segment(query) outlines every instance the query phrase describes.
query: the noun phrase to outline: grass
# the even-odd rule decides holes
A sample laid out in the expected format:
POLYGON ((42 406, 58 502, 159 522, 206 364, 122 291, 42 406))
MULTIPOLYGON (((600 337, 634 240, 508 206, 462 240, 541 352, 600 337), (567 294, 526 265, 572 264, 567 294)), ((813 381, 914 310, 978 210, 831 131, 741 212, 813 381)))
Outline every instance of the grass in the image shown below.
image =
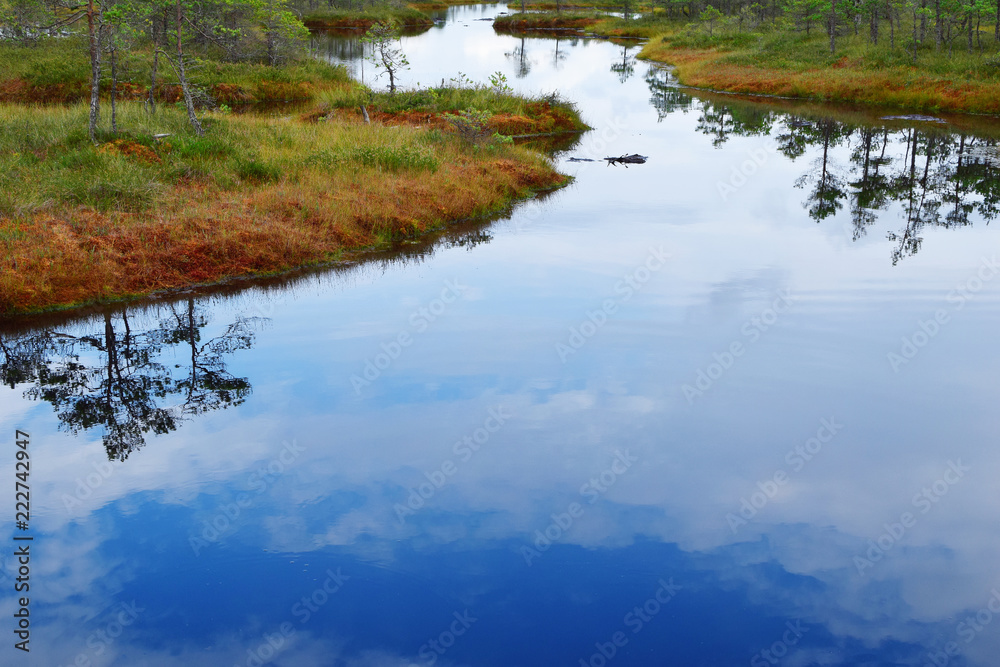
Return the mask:
MULTIPOLYGON (((0 105, 0 314, 35 311, 127 297, 238 276, 268 274, 349 257, 353 252, 424 233, 449 221, 486 214, 539 190, 560 186, 566 181, 541 154, 511 145, 472 145, 440 127, 378 122, 415 113, 440 115, 450 108, 489 102, 485 90, 444 91, 432 94, 376 95, 357 90, 328 92, 321 108, 298 119, 213 113, 205 116, 206 137, 193 135, 181 110, 169 106, 150 117, 137 101, 122 104, 120 125, 131 130, 96 147, 86 139, 86 105, 52 106, 0 105), (373 109, 373 124, 363 124, 352 105, 362 93, 373 109), (151 137, 164 133, 172 135, 158 142, 151 137)), ((554 106, 545 100, 520 100, 501 94, 492 108, 500 116, 554 106)))
POLYGON ((414 28, 430 28, 434 23, 433 19, 415 7, 375 7, 362 10, 349 10, 329 9, 308 13, 303 17, 303 21, 306 26, 312 28, 347 28, 361 30, 366 30, 378 22, 395 23, 403 27, 414 28))
POLYGON ((1000 48, 992 40, 992 34, 983 35, 984 54, 966 52, 962 43, 956 46, 953 56, 935 50, 932 39, 918 47, 915 65, 911 49, 910 30, 905 21, 897 32, 896 48, 891 49, 885 36, 879 46, 869 45, 866 35, 839 35, 836 54, 830 54, 828 37, 819 29, 811 36, 787 30, 765 30, 753 33, 718 30, 712 38, 702 29, 685 29, 682 24, 666 22, 662 34, 648 42, 640 54, 640 58, 673 64, 681 82, 692 86, 740 93, 800 97, 829 101, 855 102, 925 111, 1000 114, 1000 48))
POLYGON ((413 0, 407 4, 409 7, 423 11, 443 10, 453 6, 466 5, 481 4, 483 0, 413 0))
POLYGON ((676 32, 676 20, 667 19, 661 11, 639 15, 628 20, 616 17, 605 17, 591 28, 591 32, 600 36, 626 38, 637 38, 641 39, 658 37, 670 32, 676 32))
MULTIPOLYGON (((220 104, 250 104, 292 100, 310 100, 321 90, 349 88, 353 85, 345 70, 310 58, 304 58, 275 67, 249 62, 234 63, 206 58, 190 70, 189 76, 195 86, 205 91, 220 104)), ((22 46, 0 41, 0 103, 71 103, 89 99, 89 62, 87 49, 80 36, 48 41, 33 46, 22 46)), ((139 99, 147 94, 150 77, 150 56, 140 48, 122 59, 119 81, 120 95, 122 99, 139 99)), ((167 103, 177 102, 182 94, 173 70, 163 62, 159 72, 158 98, 167 103)), ((110 81, 105 81, 102 86, 105 96, 109 93, 110 81)))
POLYGON ((360 104, 366 104, 374 115, 391 123, 416 124, 443 127, 447 122, 447 116, 469 109, 488 110, 492 115, 486 125, 504 135, 521 135, 563 132, 580 132, 591 128, 583 123, 575 107, 570 103, 555 96, 528 98, 484 86, 445 86, 445 87, 399 92, 395 94, 369 92, 365 89, 327 91, 319 96, 322 105, 319 109, 349 110, 352 115, 360 104))
POLYGON ((499 16, 494 19, 493 27, 497 32, 508 33, 530 30, 575 29, 587 28, 594 25, 602 18, 602 14, 594 13, 566 12, 526 12, 499 16))
MULTIPOLYGON (((569 0, 561 3, 562 11, 573 11, 581 9, 598 9, 604 11, 618 12, 623 10, 623 3, 619 0, 569 0)), ((557 3, 550 1, 542 2, 525 2, 525 10, 558 11, 557 3)), ((632 2, 631 11, 635 12, 651 10, 651 6, 647 3, 632 2)), ((520 2, 511 2, 509 6, 513 8, 520 8, 520 2)))

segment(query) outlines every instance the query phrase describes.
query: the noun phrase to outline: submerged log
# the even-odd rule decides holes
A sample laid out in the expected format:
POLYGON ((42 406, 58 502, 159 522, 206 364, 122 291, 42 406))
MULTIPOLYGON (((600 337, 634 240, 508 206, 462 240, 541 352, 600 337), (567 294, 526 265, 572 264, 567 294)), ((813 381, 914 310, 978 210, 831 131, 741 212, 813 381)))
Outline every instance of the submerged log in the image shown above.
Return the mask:
POLYGON ((616 165, 620 163, 625 165, 627 169, 628 164, 644 164, 648 157, 635 154, 631 155, 625 155, 618 157, 609 157, 603 158, 608 162, 608 166, 612 165, 616 165))

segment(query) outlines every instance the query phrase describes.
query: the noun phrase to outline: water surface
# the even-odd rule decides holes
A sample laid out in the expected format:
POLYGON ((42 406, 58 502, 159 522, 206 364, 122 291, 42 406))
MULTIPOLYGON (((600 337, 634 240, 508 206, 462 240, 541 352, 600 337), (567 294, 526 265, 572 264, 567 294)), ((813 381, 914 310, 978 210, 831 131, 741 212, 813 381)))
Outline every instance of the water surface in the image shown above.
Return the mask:
MULTIPOLYGON (((571 98, 594 129, 555 158, 574 184, 495 220, 471 221, 358 266, 86 313, 7 323, 0 334, 0 432, 10 440, 2 470, 12 481, 15 428, 31 433, 32 640, 30 657, 5 646, 4 664, 187 665, 992 665, 1000 652, 997 473, 998 288, 994 224, 1000 193, 993 119, 880 120, 898 114, 697 93, 677 87, 667 70, 633 59, 638 49, 597 40, 496 37, 487 19, 504 6, 453 7, 445 24, 402 42, 411 64, 404 86, 503 72, 518 91, 571 98), (650 159, 628 168, 576 161, 633 153, 650 159)), ((325 35, 314 38, 322 57, 349 60, 360 77, 357 44, 325 35)), ((15 562, 10 538, 4 554, 3 614, 13 629, 15 562)))

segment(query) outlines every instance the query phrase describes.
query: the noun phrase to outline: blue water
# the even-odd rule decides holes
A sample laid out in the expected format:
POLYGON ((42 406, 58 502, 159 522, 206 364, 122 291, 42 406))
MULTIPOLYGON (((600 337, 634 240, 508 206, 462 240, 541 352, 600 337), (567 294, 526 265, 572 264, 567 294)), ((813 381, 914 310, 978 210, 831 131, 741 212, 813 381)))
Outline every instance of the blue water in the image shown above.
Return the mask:
MULTIPOLYGON (((14 540, 3 548, 4 665, 114 665, 994 665, 1000 655, 997 413, 1000 306, 996 261, 997 152, 990 119, 879 120, 879 113, 704 95, 677 88, 667 71, 632 59, 638 49, 587 40, 524 39, 494 35, 488 21, 502 5, 449 9, 447 24, 402 42, 411 64, 403 85, 504 72, 511 87, 537 95, 554 91, 575 102, 594 130, 554 157, 575 183, 493 220, 470 221, 359 265, 104 310, 7 323, 0 330, 0 435, 4 436, 5 535, 31 535, 31 653, 15 650, 14 540), (32 513, 28 532, 13 526, 15 428, 30 432, 32 513), (627 168, 570 159, 645 154, 649 162, 627 168)), ((349 54, 350 42, 317 36, 316 45, 349 54)))

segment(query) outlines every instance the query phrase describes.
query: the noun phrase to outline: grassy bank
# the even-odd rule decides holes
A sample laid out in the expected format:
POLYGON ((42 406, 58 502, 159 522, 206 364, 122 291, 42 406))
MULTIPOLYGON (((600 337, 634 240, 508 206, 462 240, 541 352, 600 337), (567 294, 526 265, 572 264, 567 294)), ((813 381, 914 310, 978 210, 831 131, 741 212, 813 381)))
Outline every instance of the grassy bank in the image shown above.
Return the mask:
POLYGON ((423 12, 439 10, 443 10, 453 6, 482 4, 484 0, 412 0, 407 6, 423 12))
MULTIPOLYGON (((558 3, 546 0, 542 2, 526 2, 524 9, 534 11, 575 11, 583 9, 588 10, 596 9, 606 12, 621 12, 625 8, 621 0, 574 0, 558 3)), ((629 8, 631 12, 652 11, 652 6, 647 3, 629 2, 629 8)), ((520 2, 512 2, 509 6, 513 9, 520 9, 520 2)))
POLYGON ((590 13, 568 12, 527 12, 499 16, 494 19, 493 27, 497 32, 506 33, 534 30, 561 30, 586 28, 595 25, 601 18, 600 14, 590 13))
POLYGON ((667 19, 662 13, 647 13, 626 20, 622 18, 612 17, 604 17, 589 30, 593 33, 600 36, 616 38, 647 39, 657 38, 669 33, 677 32, 676 21, 667 19))
POLYGON ((375 7, 364 10, 339 10, 335 9, 323 10, 306 14, 303 18, 303 23, 310 28, 325 28, 366 30, 377 22, 394 23, 405 28, 430 28, 434 23, 432 18, 415 7, 394 8, 390 7, 375 7))
MULTIPOLYGON (((929 112, 1000 114, 1000 43, 994 40, 992 24, 983 23, 979 32, 968 34, 974 48, 968 49, 966 36, 949 33, 952 43, 944 42, 939 50, 935 44, 933 20, 927 24, 925 37, 914 45, 913 17, 897 15, 892 37, 886 34, 890 26, 884 26, 879 43, 874 45, 866 27, 838 26, 832 53, 829 35, 816 23, 808 33, 784 15, 773 21, 759 21, 755 15, 740 17, 718 15, 711 20, 670 18, 660 9, 627 20, 594 12, 573 12, 565 11, 517 13, 495 19, 497 32, 517 32, 535 29, 585 28, 588 33, 604 37, 648 39, 638 58, 675 65, 679 81, 688 86, 730 92, 866 104, 929 112)), ((573 3, 588 8, 610 8, 600 0, 573 3)), ((549 3, 533 3, 527 7, 550 9, 549 3)))
POLYGON ((169 107, 150 117, 138 102, 123 103, 120 122, 131 133, 105 137, 98 148, 87 140, 85 105, 36 107, 0 104, 0 315, 129 297, 165 289, 219 281, 232 276, 263 275, 344 258, 359 250, 383 246, 456 220, 495 211, 531 193, 561 185, 566 181, 541 154, 501 142, 469 142, 453 133, 443 113, 475 106, 495 113, 490 120, 497 127, 517 116, 543 127, 557 118, 580 125, 575 113, 550 100, 528 100, 480 88, 377 95, 358 87, 327 91, 314 111, 290 118, 212 113, 205 115, 206 137, 195 136, 180 109, 169 107), (361 121, 356 102, 367 101, 373 120, 370 125, 361 121), (158 142, 154 134, 170 134, 158 142))
MULTIPOLYGON (((915 65, 912 47, 904 51, 904 37, 898 35, 896 49, 886 43, 872 46, 865 35, 839 35, 835 54, 831 54, 828 36, 817 30, 811 36, 791 31, 767 31, 758 33, 718 32, 711 37, 703 30, 693 30, 676 23, 664 27, 662 33, 647 43, 638 57, 675 65, 678 77, 685 85, 742 93, 800 97, 827 101, 854 102, 928 111, 1000 114, 1000 50, 989 35, 989 44, 984 53, 955 49, 950 58, 946 50, 937 51, 932 42, 917 45, 915 65)), ((906 36, 908 28, 905 23, 899 32, 906 36)))
MULTIPOLYGON (((320 91, 345 88, 353 85, 344 69, 304 57, 277 67, 249 62, 224 62, 207 58, 189 73, 192 84, 216 103, 232 105, 313 99, 320 91)), ((72 103, 89 99, 90 65, 83 37, 47 41, 43 46, 22 46, 0 41, 0 103, 72 103)), ((148 93, 151 70, 149 53, 141 47, 122 56, 118 96, 124 100, 144 98, 148 93)), ((157 99, 171 104, 181 99, 181 90, 174 71, 162 62, 158 74, 157 99)), ((110 93, 110 80, 101 84, 104 97, 110 93)))
POLYGON ((415 125, 447 131, 454 127, 454 116, 468 109, 489 110, 490 117, 483 122, 486 130, 509 136, 537 135, 559 133, 578 133, 588 129, 573 106, 567 102, 556 97, 527 98, 510 94, 499 94, 493 89, 485 87, 450 87, 403 91, 392 94, 372 94, 366 89, 359 86, 350 91, 330 91, 319 96, 319 105, 312 111, 302 116, 303 121, 324 118, 351 118, 357 115, 359 106, 365 104, 371 118, 390 125, 415 125))

